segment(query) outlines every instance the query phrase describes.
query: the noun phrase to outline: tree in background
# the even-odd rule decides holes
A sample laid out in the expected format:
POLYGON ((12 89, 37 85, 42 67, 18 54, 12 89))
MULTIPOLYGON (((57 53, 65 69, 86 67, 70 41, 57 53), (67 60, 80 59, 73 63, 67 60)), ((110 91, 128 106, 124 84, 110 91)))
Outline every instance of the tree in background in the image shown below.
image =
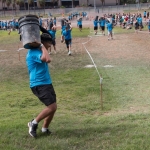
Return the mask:
POLYGON ((44 8, 44 16, 45 14, 45 0, 38 0, 38 1, 40 5, 40 6, 44 8))
POLYGON ((20 6, 18 7, 20 7, 24 6, 25 8, 24 0, 16 0, 16 4, 20 6))
POLYGON ((5 8, 6 0, 2 0, 2 7, 4 11, 4 16, 5 14, 5 8))
POLYGON ((89 6, 89 0, 87 0, 87 6, 89 6))
POLYGON ((28 12, 30 15, 30 5, 34 3, 34 0, 28 0, 28 12))
POLYGON ((101 0, 102 6, 106 5, 105 4, 105 0, 101 0))
POLYGON ((45 0, 38 0, 40 6, 43 7, 44 7, 45 3, 45 0))
POLYGON ((116 5, 119 5, 119 0, 116 0, 116 5))
POLYGON ((6 0, 6 4, 9 10, 10 3, 11 5, 11 0, 6 0))
POLYGON ((53 9, 54 8, 56 1, 58 4, 58 0, 54 0, 52 1, 53 5, 53 9))

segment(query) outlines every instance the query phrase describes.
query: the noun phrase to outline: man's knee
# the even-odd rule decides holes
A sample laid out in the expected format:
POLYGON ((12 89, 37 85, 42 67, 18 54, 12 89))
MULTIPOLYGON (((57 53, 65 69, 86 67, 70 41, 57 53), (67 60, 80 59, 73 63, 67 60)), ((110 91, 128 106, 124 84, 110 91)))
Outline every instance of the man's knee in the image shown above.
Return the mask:
POLYGON ((58 104, 54 103, 48 106, 48 107, 50 111, 51 112, 55 112, 57 109, 57 105, 58 104))

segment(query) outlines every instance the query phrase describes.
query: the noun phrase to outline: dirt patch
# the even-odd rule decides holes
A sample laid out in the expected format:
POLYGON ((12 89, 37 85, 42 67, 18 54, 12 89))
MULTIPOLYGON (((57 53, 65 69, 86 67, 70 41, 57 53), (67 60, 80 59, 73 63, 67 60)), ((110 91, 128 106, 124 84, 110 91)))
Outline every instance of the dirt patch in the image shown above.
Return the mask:
POLYGON ((136 60, 140 60, 149 61, 150 57, 150 51, 149 46, 150 48, 150 43, 148 39, 150 38, 149 34, 145 33, 146 34, 141 33, 137 34, 135 33, 131 33, 133 34, 121 34, 115 35, 113 40, 108 41, 106 36, 93 37, 91 41, 85 45, 89 52, 93 54, 96 53, 97 55, 98 53, 100 58, 112 60, 110 59, 124 59, 129 60, 133 59, 136 60))

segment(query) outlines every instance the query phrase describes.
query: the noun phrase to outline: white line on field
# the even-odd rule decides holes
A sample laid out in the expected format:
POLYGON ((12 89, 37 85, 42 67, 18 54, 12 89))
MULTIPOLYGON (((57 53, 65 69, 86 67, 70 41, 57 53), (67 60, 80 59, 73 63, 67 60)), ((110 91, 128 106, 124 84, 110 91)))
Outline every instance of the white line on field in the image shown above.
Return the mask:
POLYGON ((100 85, 102 82, 102 78, 100 74, 94 61, 91 55, 87 49, 85 45, 86 44, 92 40, 92 36, 88 36, 90 35, 87 36, 91 38, 86 42, 82 43, 83 46, 86 51, 91 59, 94 66, 97 72, 100 79, 100 85))

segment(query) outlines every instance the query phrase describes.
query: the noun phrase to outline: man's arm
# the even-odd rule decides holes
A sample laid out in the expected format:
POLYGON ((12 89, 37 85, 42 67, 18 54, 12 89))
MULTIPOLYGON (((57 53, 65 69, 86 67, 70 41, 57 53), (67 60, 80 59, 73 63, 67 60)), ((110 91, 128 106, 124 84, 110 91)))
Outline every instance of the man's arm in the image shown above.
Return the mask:
POLYGON ((72 26, 70 24, 69 27, 70 25, 70 30, 72 30, 72 26))
POLYGON ((41 60, 44 62, 50 63, 51 61, 50 57, 47 50, 43 44, 41 44, 41 49, 42 53, 41 60))

